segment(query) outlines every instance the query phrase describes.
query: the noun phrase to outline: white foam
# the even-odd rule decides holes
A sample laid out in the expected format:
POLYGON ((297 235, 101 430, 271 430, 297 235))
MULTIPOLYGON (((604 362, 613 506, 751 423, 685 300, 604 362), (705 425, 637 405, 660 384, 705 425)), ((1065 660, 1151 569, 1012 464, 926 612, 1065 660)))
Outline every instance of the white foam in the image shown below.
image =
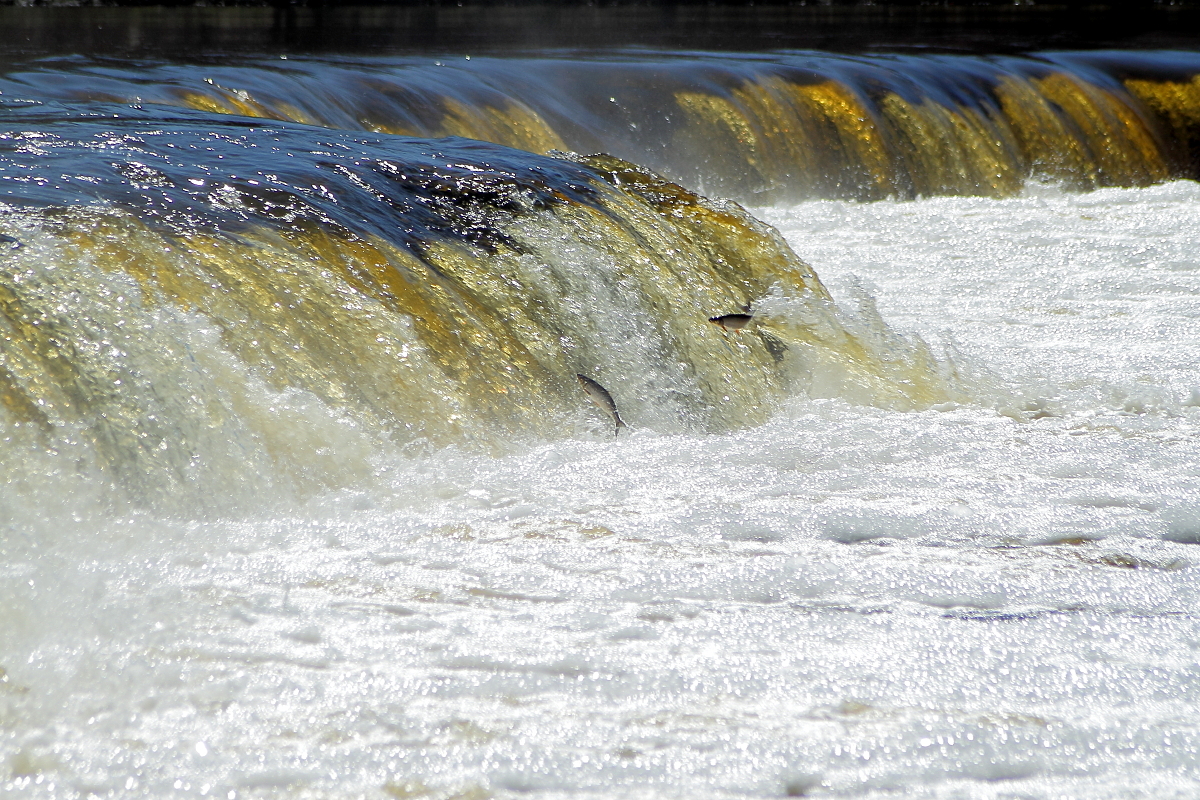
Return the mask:
MULTIPOLYGON (((162 519, 144 513, 82 514, 70 504, 29 510, 0 539, 0 794, 13 797, 673 797, 1192 797, 1200 783, 1199 625, 1200 415, 1193 402, 1200 309, 1200 187, 1185 183, 1074 196, 1044 187, 1015 200, 949 199, 879 204, 819 203, 763 211, 843 299, 862 284, 890 324, 935 343, 946 331, 973 377, 973 398, 910 414, 833 399, 798 398, 764 427, 724 436, 635 434, 527 445, 500 459, 447 450, 424 455, 376 450, 373 475, 282 512, 265 497, 263 512, 231 518, 162 519)), ((315 414, 294 397, 290 414, 315 414)))

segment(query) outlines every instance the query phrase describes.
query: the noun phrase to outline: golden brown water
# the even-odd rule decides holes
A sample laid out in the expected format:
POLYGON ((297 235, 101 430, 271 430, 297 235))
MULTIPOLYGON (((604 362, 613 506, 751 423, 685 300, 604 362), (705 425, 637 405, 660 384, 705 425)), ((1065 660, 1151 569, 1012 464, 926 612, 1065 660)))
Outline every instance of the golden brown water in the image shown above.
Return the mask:
POLYGON ((3 219, 4 232, 23 244, 6 252, 0 272, 0 378, 5 418, 24 446, 54 450, 69 441, 89 467, 149 497, 198 483, 211 464, 232 460, 305 490, 322 487, 325 474, 361 474, 369 465, 323 469, 322 462, 365 457, 335 441, 351 429, 366 453, 383 441, 418 447, 461 445, 495 452, 518 440, 556 438, 602 427, 574 380, 582 372, 608 387, 630 427, 661 432, 726 431, 762 423, 785 396, 814 388, 871 403, 914 408, 946 399, 954 391, 922 346, 895 339, 882 347, 848 328, 818 278, 774 233, 731 202, 713 202, 614 157, 541 158, 460 140, 430 151, 388 139, 368 140, 316 128, 234 126, 210 133, 194 121, 175 121, 166 129, 137 120, 74 120, 57 126, 40 116, 41 129, 10 140, 9 159, 50 179, 70 166, 69 181, 107 200, 57 206, 15 202, 3 219), (708 323, 709 317, 762 304, 753 327, 735 336, 708 323))

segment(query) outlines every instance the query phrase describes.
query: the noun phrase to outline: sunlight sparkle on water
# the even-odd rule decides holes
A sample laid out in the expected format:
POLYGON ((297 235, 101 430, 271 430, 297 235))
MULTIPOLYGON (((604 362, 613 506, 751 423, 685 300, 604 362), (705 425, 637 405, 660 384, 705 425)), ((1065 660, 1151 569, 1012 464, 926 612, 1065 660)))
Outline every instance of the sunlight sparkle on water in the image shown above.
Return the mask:
POLYGON ((600 435, 526 447, 500 459, 446 450, 414 459, 381 451, 375 479, 313 500, 292 514, 235 520, 160 520, 141 513, 102 523, 48 517, 6 548, 0 695, 0 793, 14 797, 723 797, 1188 798, 1200 793, 1200 685, 1196 542, 1200 540, 1200 420, 1195 354, 1200 351, 1200 186, 1180 183, 1075 195, 1037 186, 1014 200, 944 199, 866 204, 824 202, 760 209, 841 300, 868 295, 897 330, 952 347, 974 400, 906 414, 852 405, 843 400, 795 398, 766 425, 731 435, 600 435))

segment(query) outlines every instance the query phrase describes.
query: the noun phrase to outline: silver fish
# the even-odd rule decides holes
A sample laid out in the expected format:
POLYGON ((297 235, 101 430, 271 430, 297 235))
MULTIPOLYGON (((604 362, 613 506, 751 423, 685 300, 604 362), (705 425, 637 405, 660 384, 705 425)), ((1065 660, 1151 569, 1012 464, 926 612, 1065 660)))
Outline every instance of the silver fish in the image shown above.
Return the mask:
POLYGON ((753 319, 753 314, 747 313, 734 313, 710 318, 708 321, 727 331, 741 332, 753 319))
POLYGON ((620 429, 627 427, 619 415, 615 403, 610 394, 604 387, 594 380, 582 374, 577 374, 577 378, 582 388, 594 404, 611 416, 615 423, 615 434, 619 434, 620 429))

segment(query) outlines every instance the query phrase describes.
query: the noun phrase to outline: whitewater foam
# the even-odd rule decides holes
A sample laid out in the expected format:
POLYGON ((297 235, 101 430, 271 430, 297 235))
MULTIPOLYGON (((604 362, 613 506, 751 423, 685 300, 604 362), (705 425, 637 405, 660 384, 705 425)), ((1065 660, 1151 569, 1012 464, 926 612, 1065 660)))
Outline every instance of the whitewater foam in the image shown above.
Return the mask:
POLYGON ((1188 798, 1200 791, 1196 522, 1200 517, 1200 411, 1194 403, 1200 284, 1200 185, 1179 183, 1076 195, 1045 186, 1013 200, 944 199, 866 204, 822 202, 759 210, 817 270, 846 309, 858 290, 904 338, 954 342, 971 396, 914 412, 799 394, 763 425, 724 434, 588 431, 558 441, 522 442, 501 458, 454 447, 419 454, 376 446, 367 478, 296 501, 291 510, 175 519, 127 508, 109 516, 35 507, 4 531, 0 639, 0 791, 12 797, 665 798, 671 797, 1188 798))

